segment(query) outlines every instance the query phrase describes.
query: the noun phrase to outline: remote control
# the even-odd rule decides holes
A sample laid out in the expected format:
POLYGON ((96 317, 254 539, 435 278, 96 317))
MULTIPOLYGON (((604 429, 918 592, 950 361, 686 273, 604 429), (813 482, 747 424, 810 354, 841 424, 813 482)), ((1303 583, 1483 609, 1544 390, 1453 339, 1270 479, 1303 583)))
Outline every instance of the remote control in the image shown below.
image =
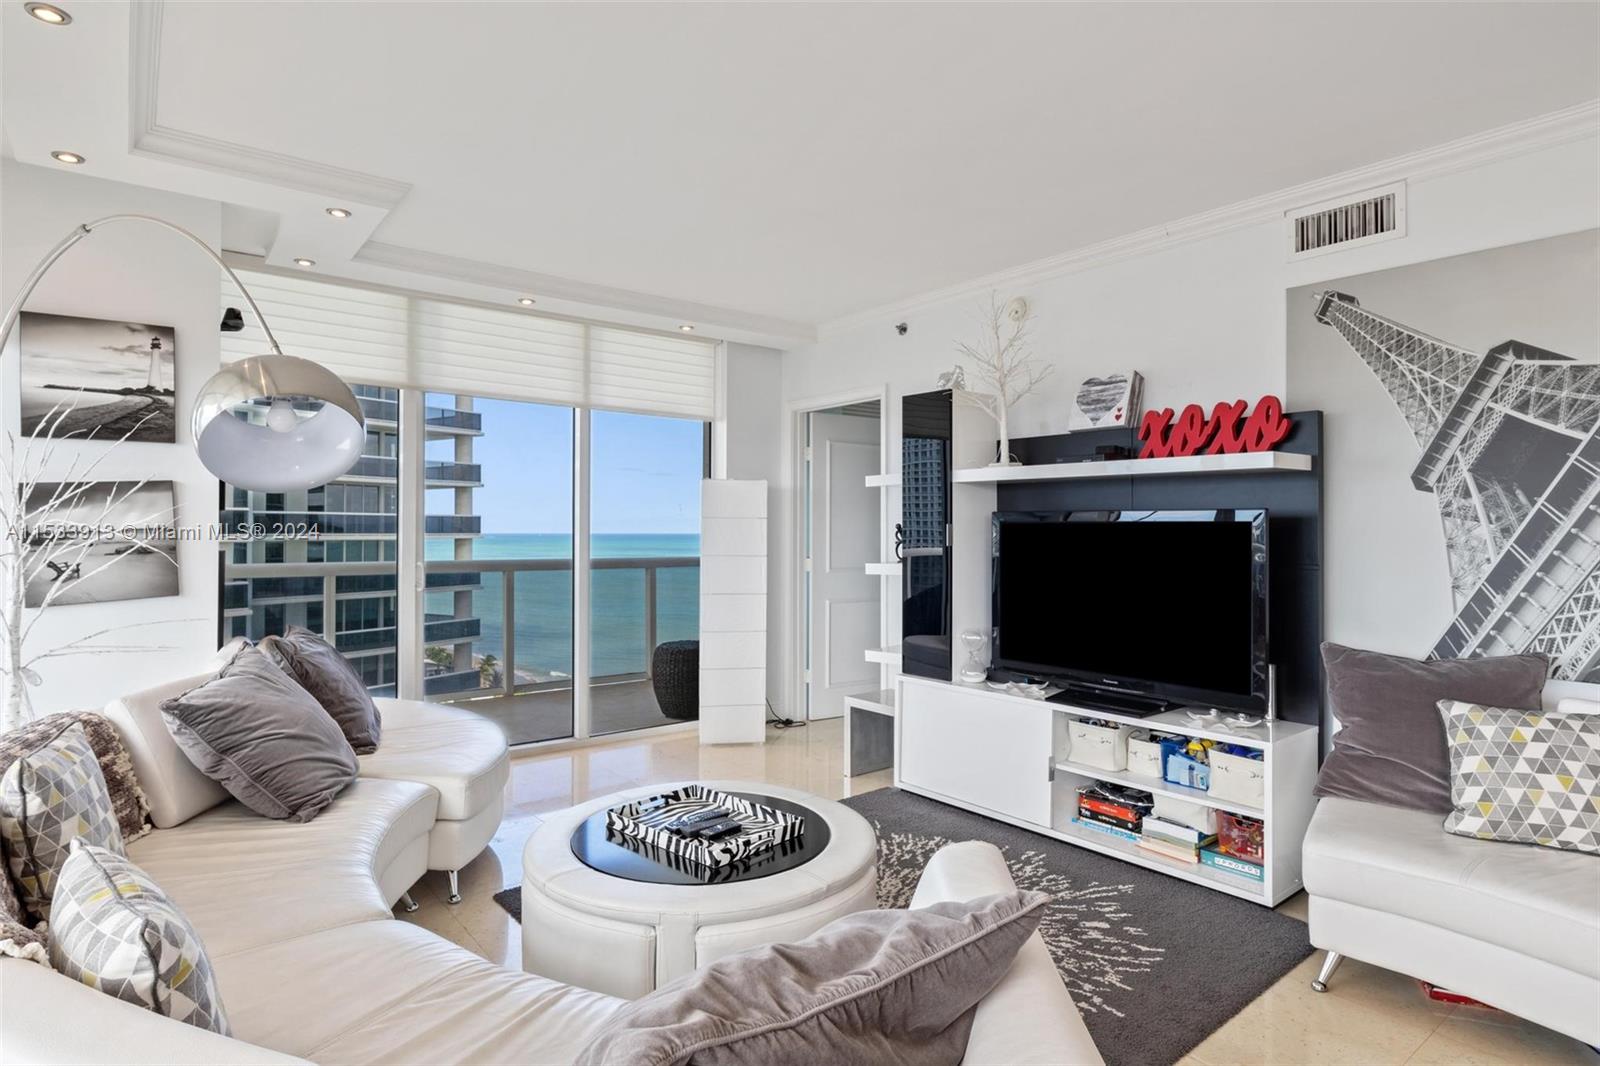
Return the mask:
POLYGON ((689 832, 702 825, 727 819, 730 813, 726 808, 710 808, 678 817, 664 825, 666 829, 677 832, 689 832))
POLYGON ((738 834, 742 829, 741 823, 731 818, 728 818, 702 825, 692 830, 692 835, 701 839, 712 840, 738 834))

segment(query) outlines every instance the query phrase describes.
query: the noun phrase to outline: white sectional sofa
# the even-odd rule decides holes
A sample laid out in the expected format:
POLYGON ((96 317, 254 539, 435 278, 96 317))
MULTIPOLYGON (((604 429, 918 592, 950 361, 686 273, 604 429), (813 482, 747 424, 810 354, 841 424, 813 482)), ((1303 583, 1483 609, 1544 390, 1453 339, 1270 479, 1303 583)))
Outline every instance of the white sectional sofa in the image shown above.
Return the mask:
MULTIPOLYGON (((192 921, 212 960, 233 1038, 217 1036, 127 1004, 33 962, 0 957, 0 1063, 86 1064, 339 1063, 569 1063, 624 1000, 500 967, 417 926, 393 920, 392 906, 433 861, 459 863, 503 794, 503 775, 491 805, 479 807, 496 775, 472 769, 475 760, 457 761, 451 738, 478 735, 457 709, 382 700, 385 730, 379 754, 362 761, 362 777, 311 823, 293 824, 260 818, 232 800, 190 766, 159 726, 158 701, 194 683, 193 678, 118 701, 107 710, 124 735, 159 828, 128 846, 128 855, 157 881, 192 921)), ((979 1007, 966 1059, 970 1063, 1094 1064, 1102 1061, 1038 934, 1025 945, 1006 978, 979 1007)), ((941 850, 923 875, 913 906, 1007 891, 1013 884, 997 850, 970 841, 941 850)))

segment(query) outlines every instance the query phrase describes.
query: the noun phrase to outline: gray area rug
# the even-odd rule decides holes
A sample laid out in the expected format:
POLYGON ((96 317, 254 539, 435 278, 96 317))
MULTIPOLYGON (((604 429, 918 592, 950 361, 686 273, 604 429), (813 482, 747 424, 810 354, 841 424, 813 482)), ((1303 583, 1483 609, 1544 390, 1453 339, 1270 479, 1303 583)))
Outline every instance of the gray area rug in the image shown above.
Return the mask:
MULTIPOLYGON (((843 800, 873 824, 879 839, 879 904, 887 908, 906 907, 929 857, 945 844, 975 838, 999 847, 1019 887, 1047 892, 1054 897, 1040 926, 1042 937, 1108 1066, 1167 1066, 1183 1056, 1312 952, 1304 923, 1286 915, 890 787, 843 800)), ((521 922, 520 887, 495 893, 494 900, 521 922)))
POLYGON ((998 846, 1018 887, 1047 892, 1054 896, 1039 929, 1108 1066, 1165 1066, 1179 1059, 1311 953, 1305 922, 1256 905, 902 791, 888 787, 841 801, 871 821, 879 837, 879 904, 884 907, 906 907, 929 857, 945 844, 976 838, 998 846))

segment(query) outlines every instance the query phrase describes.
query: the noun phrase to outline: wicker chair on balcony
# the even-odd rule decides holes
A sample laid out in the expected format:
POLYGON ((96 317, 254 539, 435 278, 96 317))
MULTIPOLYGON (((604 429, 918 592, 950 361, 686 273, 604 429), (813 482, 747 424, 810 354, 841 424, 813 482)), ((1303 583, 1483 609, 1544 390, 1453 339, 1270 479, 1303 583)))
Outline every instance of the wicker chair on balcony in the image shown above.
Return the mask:
POLYGON ((666 717, 678 720, 698 720, 698 682, 699 640, 681 640, 661 643, 654 650, 652 660, 652 682, 656 699, 661 712, 666 717))

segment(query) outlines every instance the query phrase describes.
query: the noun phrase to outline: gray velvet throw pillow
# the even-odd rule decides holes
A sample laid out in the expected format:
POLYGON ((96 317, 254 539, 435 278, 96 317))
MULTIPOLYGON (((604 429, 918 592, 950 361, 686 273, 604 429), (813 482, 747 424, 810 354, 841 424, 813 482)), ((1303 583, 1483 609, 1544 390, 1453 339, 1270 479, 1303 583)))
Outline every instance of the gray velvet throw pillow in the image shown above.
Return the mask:
POLYGON ((1532 655, 1424 661, 1325 643, 1322 650, 1332 709, 1342 728, 1333 736, 1333 748, 1320 771, 1314 791, 1317 796, 1335 796, 1442 814, 1451 811, 1451 772, 1444 728, 1436 705, 1443 699, 1500 707, 1538 709, 1549 663, 1542 655, 1532 655))
POLYGON ((369 754, 377 750, 381 728, 380 714, 363 681, 349 661, 318 634, 299 626, 291 626, 283 636, 268 636, 258 644, 263 652, 313 696, 337 724, 357 754, 369 754))
POLYGON ((921 909, 863 911, 837 920, 806 940, 757 948, 722 958, 623 1007, 577 1058, 578 1066, 731 1066, 795 1064, 818 1066, 961 1063, 978 1003, 1006 974, 1018 950, 1038 925, 1050 896, 1036 892, 1014 892, 962 902, 943 902, 921 909))
POLYGON ((254 646, 240 651, 215 678, 162 704, 163 717, 176 742, 193 764, 251 810, 270 818, 306 822, 318 815, 358 774, 357 757, 337 725, 310 694, 254 646))

